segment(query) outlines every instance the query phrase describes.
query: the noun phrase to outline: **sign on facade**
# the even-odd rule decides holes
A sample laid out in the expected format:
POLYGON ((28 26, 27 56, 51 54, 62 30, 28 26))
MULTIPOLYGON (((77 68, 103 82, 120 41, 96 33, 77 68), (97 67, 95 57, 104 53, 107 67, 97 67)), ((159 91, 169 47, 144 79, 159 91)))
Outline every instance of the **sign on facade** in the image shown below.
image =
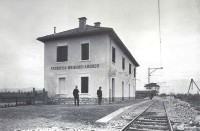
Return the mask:
POLYGON ((81 65, 67 66, 61 66, 51 67, 51 70, 60 70, 73 69, 81 69, 94 68, 99 68, 100 64, 90 64, 86 65, 81 65))

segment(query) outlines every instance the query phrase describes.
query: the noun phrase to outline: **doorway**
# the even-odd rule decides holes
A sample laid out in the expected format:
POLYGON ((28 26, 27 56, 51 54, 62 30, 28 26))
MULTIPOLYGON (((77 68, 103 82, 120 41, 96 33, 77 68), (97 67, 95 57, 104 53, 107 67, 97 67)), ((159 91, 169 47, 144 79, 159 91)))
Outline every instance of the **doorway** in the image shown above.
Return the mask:
POLYGON ((124 82, 122 82, 122 101, 124 101, 124 82))
POLYGON ((112 102, 116 101, 115 100, 115 80, 116 79, 112 78, 112 102))
POLYGON ((129 85, 129 101, 130 99, 130 83, 129 85))
POLYGON ((89 93, 88 90, 89 77, 81 77, 81 93, 89 93))

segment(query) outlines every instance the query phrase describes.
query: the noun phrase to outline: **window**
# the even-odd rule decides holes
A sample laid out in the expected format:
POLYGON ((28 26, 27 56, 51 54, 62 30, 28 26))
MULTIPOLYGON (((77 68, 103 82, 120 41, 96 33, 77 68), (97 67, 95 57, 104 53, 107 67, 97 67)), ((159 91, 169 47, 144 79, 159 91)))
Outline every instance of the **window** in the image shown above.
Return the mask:
POLYGON ((68 60, 68 46, 58 46, 57 49, 57 62, 69 61, 68 60))
POLYGON ((126 58, 122 57, 122 69, 126 70, 125 69, 125 59, 126 58))
POLYGON ((134 68, 134 77, 136 77, 136 68, 134 68))
POLYGON ((84 43, 86 44, 81 44, 81 60, 89 60, 89 43, 84 43))
POLYGON ((65 78, 59 78, 59 94, 64 94, 65 92, 65 78))
POLYGON ((88 88, 89 78, 87 77, 81 77, 81 93, 88 93, 88 88))
POLYGON ((129 62, 129 74, 131 74, 131 64, 129 62))
POLYGON ((116 48, 112 47, 112 62, 115 63, 115 49, 116 48))

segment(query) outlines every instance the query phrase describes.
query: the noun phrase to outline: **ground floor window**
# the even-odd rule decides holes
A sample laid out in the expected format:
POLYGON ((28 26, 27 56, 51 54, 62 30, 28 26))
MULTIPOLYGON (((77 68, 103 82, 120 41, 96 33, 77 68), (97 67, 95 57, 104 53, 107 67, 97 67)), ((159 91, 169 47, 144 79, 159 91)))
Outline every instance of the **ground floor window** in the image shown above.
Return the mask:
POLYGON ((65 81, 66 81, 64 77, 63 78, 59 78, 59 89, 58 93, 60 94, 64 94, 65 92, 65 81))
POLYGON ((88 89, 89 77, 81 77, 81 93, 88 93, 88 89))

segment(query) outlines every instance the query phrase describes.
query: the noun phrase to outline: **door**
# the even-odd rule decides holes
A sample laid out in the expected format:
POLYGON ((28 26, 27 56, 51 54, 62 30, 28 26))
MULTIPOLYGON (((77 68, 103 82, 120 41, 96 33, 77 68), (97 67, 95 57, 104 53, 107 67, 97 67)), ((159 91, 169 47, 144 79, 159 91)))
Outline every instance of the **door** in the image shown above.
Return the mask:
POLYGON ((129 101, 130 99, 130 83, 129 85, 129 101))
POLYGON ((112 78, 112 102, 116 101, 115 100, 115 80, 116 79, 112 78))
POLYGON ((124 101, 124 82, 122 82, 122 101, 124 101))
POLYGON ((65 78, 59 78, 59 92, 57 93, 61 94, 65 94, 65 78))
POLYGON ((89 78, 88 77, 81 77, 81 93, 90 93, 88 92, 88 88, 89 78))

